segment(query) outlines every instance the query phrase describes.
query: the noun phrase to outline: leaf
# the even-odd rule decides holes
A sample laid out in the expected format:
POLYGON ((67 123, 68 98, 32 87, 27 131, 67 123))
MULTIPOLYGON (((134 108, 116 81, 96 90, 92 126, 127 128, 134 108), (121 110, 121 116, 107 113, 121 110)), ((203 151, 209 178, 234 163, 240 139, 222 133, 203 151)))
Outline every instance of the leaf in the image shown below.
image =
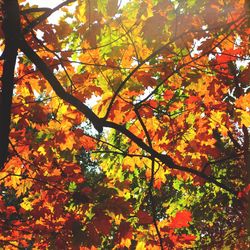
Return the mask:
POLYGON ((135 76, 139 82, 141 82, 145 87, 152 86, 156 85, 157 83, 157 82, 149 72, 145 72, 139 71, 135 74, 135 76))
POLYGON ((141 250, 145 249, 145 242, 141 241, 137 243, 139 244, 136 245, 136 250, 141 250))
POLYGON ((123 169, 129 169, 131 172, 134 171, 135 167, 135 163, 133 157, 126 156, 124 159, 123 164, 123 169))
POLYGON ((178 228, 187 227, 189 226, 189 222, 193 221, 192 220, 191 216, 191 212, 187 210, 181 210, 183 211, 178 211, 175 216, 171 220, 171 224, 170 222, 169 227, 174 228, 178 228))
POLYGON ((109 217, 105 215, 101 214, 99 215, 94 217, 94 219, 92 220, 98 232, 102 234, 107 235, 109 234, 112 226, 110 222, 110 217, 109 217))
POLYGON ((77 186, 75 182, 70 182, 69 187, 70 188, 68 188, 70 192, 74 192, 76 190, 77 186))
POLYGON ((247 94, 243 96, 240 96, 236 101, 235 103, 237 108, 240 108, 247 111, 247 109, 250 109, 250 93, 247 94))
POLYGON ((139 219, 139 224, 143 224, 143 225, 147 224, 151 224, 153 223, 153 219, 152 216, 150 216, 147 212, 143 211, 140 210, 137 214, 137 216, 139 219))
POLYGON ((22 203, 20 204, 22 208, 26 210, 27 211, 31 211, 33 209, 31 201, 27 198, 24 198, 22 203))
POLYGON ((164 92, 164 96, 163 96, 166 101, 167 101, 171 100, 174 95, 174 94, 171 90, 167 90, 164 92))

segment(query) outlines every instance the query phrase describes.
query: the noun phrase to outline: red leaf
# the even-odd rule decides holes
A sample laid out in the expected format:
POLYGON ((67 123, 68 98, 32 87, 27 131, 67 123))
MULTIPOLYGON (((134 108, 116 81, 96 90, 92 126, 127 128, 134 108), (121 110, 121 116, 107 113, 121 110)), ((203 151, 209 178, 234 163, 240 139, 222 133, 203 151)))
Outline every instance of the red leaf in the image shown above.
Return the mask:
POLYGON ((139 219, 139 224, 149 224, 153 223, 152 215, 151 217, 147 212, 143 211, 139 210, 141 211, 138 211, 137 215, 139 219))
POLYGON ((180 211, 176 213, 175 217, 174 217, 169 225, 169 227, 176 228, 188 227, 189 225, 188 223, 192 221, 191 214, 191 212, 187 210, 182 210, 184 211, 180 211))
POLYGON ((169 90, 166 90, 164 93, 164 99, 167 101, 171 100, 174 94, 173 91, 169 90))
POLYGON ((140 71, 141 72, 137 72, 135 75, 135 77, 136 77, 138 81, 142 82, 142 84, 146 87, 150 86, 154 86, 158 83, 157 82, 153 77, 152 79, 152 75, 148 72, 144 72, 140 71))
POLYGON ((93 220, 94 225, 98 232, 104 234, 104 235, 108 235, 110 232, 112 226, 110 222, 110 217, 107 216, 102 214, 100 214, 96 216, 93 220))
POLYGON ((187 105, 190 104, 200 101, 202 99, 198 96, 190 96, 189 98, 185 100, 185 102, 187 105))

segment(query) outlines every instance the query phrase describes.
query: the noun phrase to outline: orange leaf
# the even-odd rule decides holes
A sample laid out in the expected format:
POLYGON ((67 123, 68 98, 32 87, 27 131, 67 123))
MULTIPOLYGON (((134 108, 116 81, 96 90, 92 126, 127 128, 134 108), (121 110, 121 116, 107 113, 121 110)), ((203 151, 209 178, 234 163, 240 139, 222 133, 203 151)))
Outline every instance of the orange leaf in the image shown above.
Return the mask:
POLYGON ((164 99, 167 101, 171 100, 174 95, 173 91, 169 90, 166 90, 164 93, 164 99))

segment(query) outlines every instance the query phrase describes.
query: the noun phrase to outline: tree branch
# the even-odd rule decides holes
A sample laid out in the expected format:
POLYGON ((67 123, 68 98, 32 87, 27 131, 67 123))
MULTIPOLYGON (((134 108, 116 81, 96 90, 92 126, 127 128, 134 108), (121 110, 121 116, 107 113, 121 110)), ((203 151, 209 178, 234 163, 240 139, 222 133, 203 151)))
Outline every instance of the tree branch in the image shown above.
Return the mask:
POLYGON ((5 0, 2 5, 3 17, 2 29, 4 34, 5 40, 5 48, 2 57, 4 59, 3 68, 2 78, 1 79, 2 83, 0 95, 0 169, 4 169, 3 168, 8 156, 8 149, 10 128, 11 112, 12 98, 14 86, 14 71, 16 62, 18 46, 18 40, 20 36, 20 16, 18 2, 15 0, 5 0))
POLYGON ((22 15, 36 12, 46 12, 51 11, 51 8, 43 7, 41 8, 31 8, 23 10, 20 12, 22 15))

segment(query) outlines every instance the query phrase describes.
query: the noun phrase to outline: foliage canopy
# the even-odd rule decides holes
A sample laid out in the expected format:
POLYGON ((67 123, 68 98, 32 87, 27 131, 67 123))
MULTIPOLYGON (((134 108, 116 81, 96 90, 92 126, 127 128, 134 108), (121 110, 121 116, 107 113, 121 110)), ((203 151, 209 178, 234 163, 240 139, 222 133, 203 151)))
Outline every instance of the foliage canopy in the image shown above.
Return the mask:
POLYGON ((247 232, 250 228, 247 224, 249 193, 250 166, 249 151, 250 104, 248 39, 249 35, 249 7, 244 0, 189 0, 185 1, 167 0, 133 0, 129 1, 107 0, 67 0, 52 9, 46 1, 43 9, 23 0, 2 0, 1 48, 3 52, 0 63, 1 79, 0 118, 0 249, 193 249, 248 249, 247 232), (62 11, 58 25, 48 22, 48 17, 58 11, 62 11))

